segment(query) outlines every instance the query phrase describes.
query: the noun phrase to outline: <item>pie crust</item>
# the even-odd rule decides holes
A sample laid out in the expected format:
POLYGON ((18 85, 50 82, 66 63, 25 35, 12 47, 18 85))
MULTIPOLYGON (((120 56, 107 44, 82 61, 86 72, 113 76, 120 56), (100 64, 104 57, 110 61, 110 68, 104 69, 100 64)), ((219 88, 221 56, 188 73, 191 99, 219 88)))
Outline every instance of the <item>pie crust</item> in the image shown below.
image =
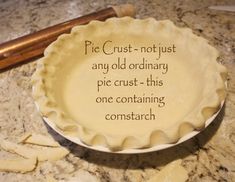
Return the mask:
POLYGON ((177 27, 170 20, 157 21, 151 17, 143 20, 125 17, 123 18, 110 18, 104 22, 98 21, 93 21, 86 25, 74 27, 70 34, 63 34, 45 50, 44 55, 38 62, 37 69, 33 76, 33 95, 42 115, 54 123, 58 130, 69 136, 75 136, 88 145, 102 145, 113 151, 135 148, 148 148, 159 144, 174 143, 186 134, 194 130, 202 130, 205 125, 205 121, 213 115, 219 108, 226 95, 225 86, 226 74, 226 68, 217 62, 219 54, 215 48, 209 45, 206 40, 193 34, 190 29, 177 27), (116 103, 98 103, 96 99, 101 96, 107 98, 111 96, 116 103), (126 57, 126 69, 115 69, 110 67, 119 61, 123 63, 126 57), (153 80, 147 86, 147 77, 150 81, 150 74, 153 80), (117 86, 109 85, 110 81, 113 85, 117 79, 117 86), (92 66, 101 65, 99 69, 92 66), (137 79, 138 85, 136 85, 134 77, 137 79), (121 103, 116 102, 118 96, 121 103), (147 62, 152 67, 148 68, 147 62), (109 69, 104 67, 109 65, 109 69), (151 98, 155 99, 152 103, 151 98), (141 85, 141 81, 145 83, 141 85))

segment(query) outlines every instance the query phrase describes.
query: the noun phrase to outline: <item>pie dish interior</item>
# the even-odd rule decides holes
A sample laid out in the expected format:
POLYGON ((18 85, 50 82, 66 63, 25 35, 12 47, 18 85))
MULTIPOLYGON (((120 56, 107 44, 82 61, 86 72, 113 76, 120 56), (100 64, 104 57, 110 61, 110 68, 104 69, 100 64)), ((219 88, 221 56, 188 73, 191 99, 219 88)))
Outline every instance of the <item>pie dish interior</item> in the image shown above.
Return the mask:
POLYGON ((70 34, 62 35, 45 50, 44 57, 39 61, 37 69, 33 77, 34 97, 43 116, 54 122, 58 129, 67 135, 76 136, 87 145, 102 145, 113 151, 134 148, 146 148, 161 144, 177 142, 183 136, 191 131, 203 129, 206 120, 214 114, 219 109, 221 101, 225 99, 225 90, 226 68, 216 61, 219 55, 217 50, 208 44, 206 40, 193 34, 189 28, 178 28, 170 20, 157 21, 152 18, 141 20, 126 17, 124 18, 111 18, 104 22, 93 21, 87 25, 74 27, 70 34), (85 42, 90 39, 95 46, 102 47, 105 41, 110 40, 106 45, 107 52, 111 53, 115 47, 126 47, 130 44, 136 47, 151 47, 155 44, 168 45, 175 45, 177 51, 173 54, 162 54, 160 59, 156 59, 156 53, 142 53, 133 51, 128 53, 118 52, 108 55, 101 53, 84 54, 85 42), (111 64, 116 62, 119 56, 122 62, 124 56, 127 63, 142 63, 144 56, 146 63, 163 63, 168 65, 167 69, 160 69, 155 70, 138 68, 131 70, 110 70, 106 74, 104 70, 91 70, 92 65, 96 63, 104 63, 111 64), (102 86, 97 89, 97 80, 106 80, 110 79, 121 80, 132 80, 136 78, 143 81, 151 75, 156 80, 163 80, 164 84, 160 86, 151 86, 143 85, 138 87, 132 86, 102 86), (154 103, 109 103, 101 104, 94 102, 97 96, 128 97, 133 97, 133 95, 141 97, 157 96, 159 100, 154 103), (131 113, 143 113, 156 112, 155 119, 140 119, 108 120, 103 117, 108 114, 131 113), (165 102, 160 102, 163 97, 165 102))

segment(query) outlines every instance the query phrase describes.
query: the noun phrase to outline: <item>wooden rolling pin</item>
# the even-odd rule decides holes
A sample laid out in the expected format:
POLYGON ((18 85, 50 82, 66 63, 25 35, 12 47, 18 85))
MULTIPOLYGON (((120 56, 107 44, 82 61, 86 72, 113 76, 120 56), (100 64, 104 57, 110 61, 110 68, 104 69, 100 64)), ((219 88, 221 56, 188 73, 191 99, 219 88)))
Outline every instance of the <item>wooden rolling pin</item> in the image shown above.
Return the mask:
POLYGON ((58 36, 64 33, 69 33, 74 26, 79 25, 87 24, 92 20, 100 20, 102 21, 108 18, 112 17, 135 16, 135 10, 133 5, 129 4, 124 4, 119 6, 115 6, 96 12, 71 20, 46 28, 37 32, 6 42, 0 45, 0 70, 2 70, 13 66, 42 56, 45 49, 50 43, 56 40, 58 36))

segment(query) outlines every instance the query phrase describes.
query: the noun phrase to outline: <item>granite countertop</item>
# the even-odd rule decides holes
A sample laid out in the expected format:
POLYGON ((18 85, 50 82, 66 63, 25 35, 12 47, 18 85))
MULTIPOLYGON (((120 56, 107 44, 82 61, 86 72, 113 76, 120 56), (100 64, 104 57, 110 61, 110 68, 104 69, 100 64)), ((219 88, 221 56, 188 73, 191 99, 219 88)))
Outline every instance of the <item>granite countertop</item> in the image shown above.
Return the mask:
MULTIPOLYGON (((53 175, 55 179, 62 181, 85 181, 140 182, 145 181, 157 173, 162 166, 174 160, 179 158, 183 159, 183 165, 189 173, 189 181, 197 182, 222 181, 235 181, 235 30, 235 14, 230 12, 209 10, 207 6, 222 4, 231 5, 235 0, 199 0, 195 1, 191 0, 186 1, 182 0, 165 0, 151 1, 140 0, 138 1, 127 1, 136 5, 138 18, 153 17, 159 20, 164 19, 170 19, 179 26, 189 27, 197 34, 209 40, 209 42, 220 51, 221 55, 220 60, 228 69, 229 76, 228 85, 228 93, 225 105, 219 115, 211 125, 195 137, 175 147, 152 153, 131 155, 125 155, 109 154, 90 150, 76 145, 58 136, 45 125, 36 109, 32 98, 30 78, 36 68, 36 63, 35 61, 4 72, 0 73, 0 134, 12 141, 16 141, 19 136, 26 132, 33 132, 47 135, 52 134, 59 140, 61 144, 69 148, 72 152, 61 160, 53 162, 44 162, 39 164, 35 171, 25 174, 0 172, 0 181, 8 182, 15 181, 45 181, 45 176, 49 174, 53 175)), ((64 0, 24 0, 20 1, 16 0, 0 0, 0 14, 2 18, 0 20, 0 43, 41 29, 45 27, 77 17, 81 15, 101 9, 112 4, 124 3, 125 1, 116 1, 72 0, 68 1, 64 0)), ((0 149, 0 159, 10 155, 0 149)))

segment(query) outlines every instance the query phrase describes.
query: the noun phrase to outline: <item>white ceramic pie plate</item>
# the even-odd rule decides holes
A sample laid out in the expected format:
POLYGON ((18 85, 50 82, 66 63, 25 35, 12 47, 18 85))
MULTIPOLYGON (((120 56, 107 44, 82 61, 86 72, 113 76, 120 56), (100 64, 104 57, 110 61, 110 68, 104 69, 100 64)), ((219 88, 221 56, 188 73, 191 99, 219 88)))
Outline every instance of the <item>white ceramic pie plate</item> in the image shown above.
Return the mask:
MULTIPOLYGON (((105 152, 111 153, 130 154, 146 153, 149 152, 157 151, 175 146, 183 142, 188 140, 198 134, 204 130, 198 131, 194 131, 187 134, 183 137, 176 143, 170 144, 162 144, 154 146, 155 147, 140 149, 129 149, 118 151, 112 151, 105 147, 101 146, 91 146, 87 145, 81 141, 78 137, 72 137, 64 134, 59 130, 56 127, 54 123, 47 118, 45 117, 43 117, 44 121, 55 131, 65 138, 81 146, 95 150, 105 152)), ((221 102, 221 106, 220 109, 205 122, 205 128, 209 126, 214 120, 221 110, 223 106, 225 101, 224 100, 221 102)), ((40 110, 37 103, 35 102, 37 108, 40 113, 40 110)))

